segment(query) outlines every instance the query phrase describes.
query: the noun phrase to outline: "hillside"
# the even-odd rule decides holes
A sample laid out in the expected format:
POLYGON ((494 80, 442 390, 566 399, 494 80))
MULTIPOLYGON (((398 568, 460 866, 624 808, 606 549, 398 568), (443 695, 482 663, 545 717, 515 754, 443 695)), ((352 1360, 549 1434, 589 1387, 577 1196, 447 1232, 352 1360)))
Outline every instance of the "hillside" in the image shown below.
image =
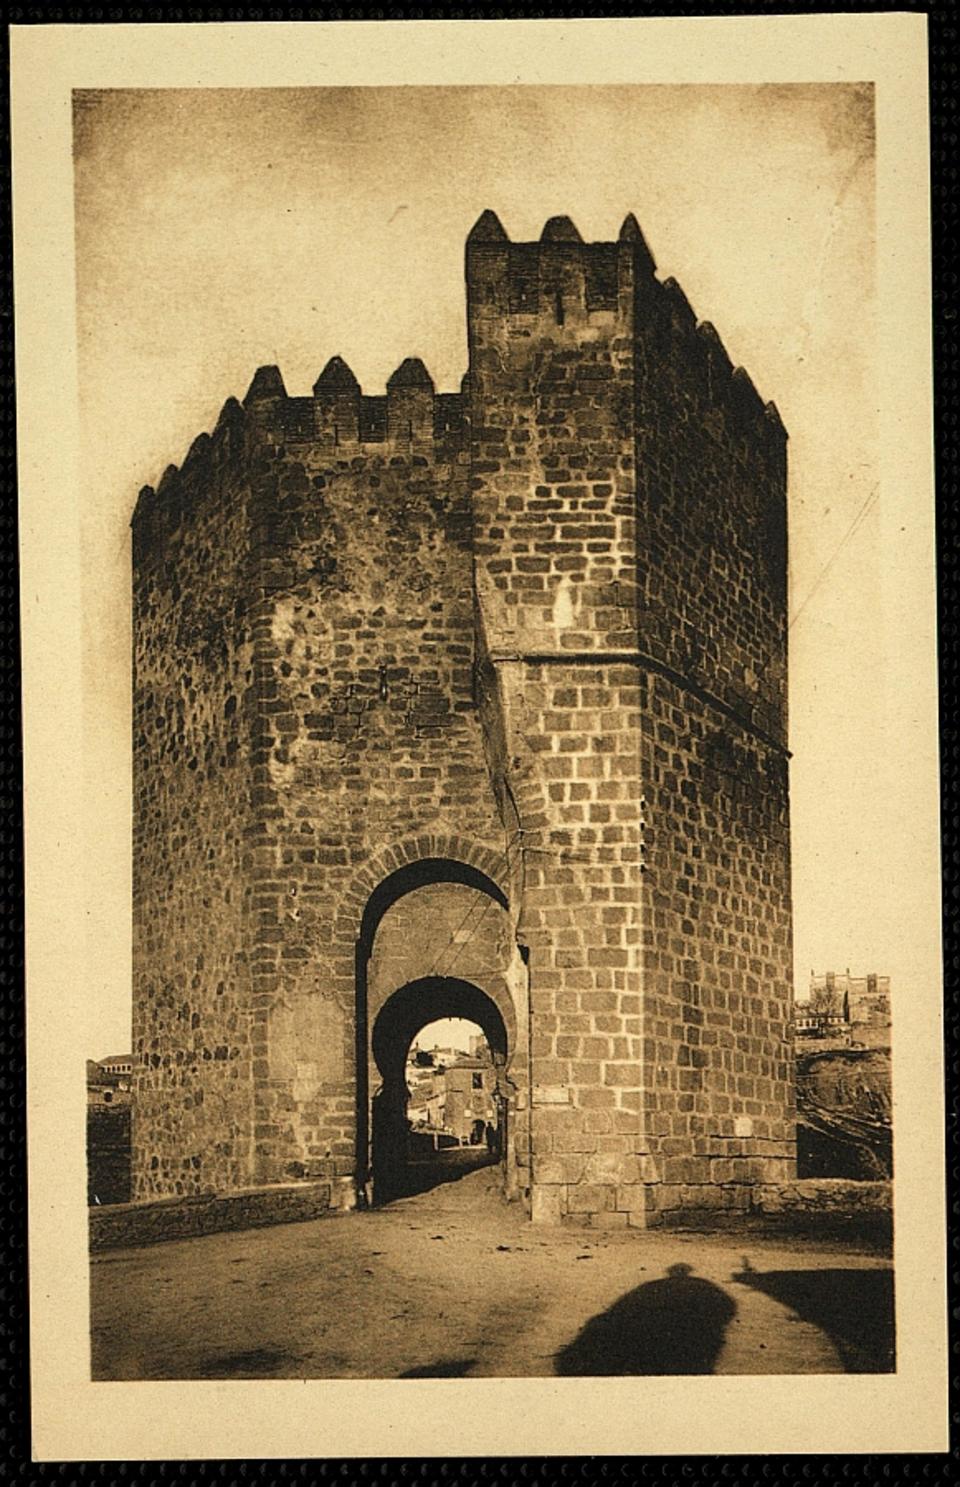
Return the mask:
POLYGON ((840 1177, 865 1180, 892 1177, 891 1062, 888 1048, 845 1048, 797 1053, 797 1147, 798 1175, 802 1177, 840 1177))

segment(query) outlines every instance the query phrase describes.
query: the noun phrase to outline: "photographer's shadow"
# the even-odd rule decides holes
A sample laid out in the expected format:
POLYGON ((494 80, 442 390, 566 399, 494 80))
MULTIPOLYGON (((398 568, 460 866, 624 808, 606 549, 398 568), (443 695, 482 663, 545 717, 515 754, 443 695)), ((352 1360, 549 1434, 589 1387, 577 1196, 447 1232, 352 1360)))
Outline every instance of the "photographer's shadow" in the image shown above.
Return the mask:
POLYGON ((555 1355, 555 1373, 570 1376, 658 1375, 662 1376, 712 1374, 729 1325, 736 1313, 736 1304, 722 1288, 692 1274, 692 1266, 680 1263, 668 1267, 666 1278, 642 1284, 619 1299, 608 1310, 587 1322, 576 1338, 555 1355))

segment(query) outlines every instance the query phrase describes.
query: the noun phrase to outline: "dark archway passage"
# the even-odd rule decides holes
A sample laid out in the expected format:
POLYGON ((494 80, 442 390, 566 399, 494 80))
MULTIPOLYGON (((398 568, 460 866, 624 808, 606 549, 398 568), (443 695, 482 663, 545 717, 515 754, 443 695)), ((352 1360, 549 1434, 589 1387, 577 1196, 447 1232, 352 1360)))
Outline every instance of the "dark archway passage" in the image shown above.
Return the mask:
POLYGON ((504 1075, 508 1056, 508 1035, 503 1016, 493 999, 472 983, 452 977, 430 977, 406 984, 390 996, 378 1013, 372 1029, 372 1054, 382 1082, 372 1101, 371 1158, 374 1203, 379 1204, 452 1180, 481 1165, 498 1161, 506 1148, 507 1099, 504 1075), (431 1023, 458 1017, 479 1027, 487 1041, 496 1074, 496 1115, 494 1135, 482 1150, 438 1152, 432 1160, 423 1152, 418 1153, 407 1115, 408 1097, 405 1069, 408 1050, 419 1032, 431 1023))
POLYGON ((356 945, 356 1187, 358 1204, 387 1201, 403 1167, 407 1125, 404 1068, 408 1048, 419 1031, 431 1022, 456 1017, 475 1023, 483 1031, 497 1067, 501 1114, 495 1140, 508 1174, 511 1126, 506 1069, 516 1050, 519 1035, 516 1012, 506 978, 511 956, 517 954, 507 914, 508 902, 502 886, 476 860, 494 859, 486 849, 467 847, 464 860, 449 856, 428 856, 406 862, 373 887, 363 908, 356 945), (446 902, 434 902, 439 890, 446 902))

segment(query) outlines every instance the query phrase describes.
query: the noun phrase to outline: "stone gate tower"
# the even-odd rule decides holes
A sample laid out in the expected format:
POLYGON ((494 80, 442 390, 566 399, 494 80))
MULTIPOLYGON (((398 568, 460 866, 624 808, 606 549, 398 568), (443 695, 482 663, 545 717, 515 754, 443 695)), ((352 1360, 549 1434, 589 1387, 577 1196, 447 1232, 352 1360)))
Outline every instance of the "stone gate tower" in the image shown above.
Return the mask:
POLYGON ((469 366, 459 394, 437 394, 422 361, 403 361, 381 396, 365 396, 343 360, 330 359, 308 397, 288 397, 279 370, 265 367, 156 488, 142 490, 134 517, 134 904, 135 1192, 141 1198, 312 1180, 340 1207, 386 1193, 405 1127, 404 1057, 412 1037, 435 1017, 467 1016, 483 1027, 495 1057, 504 1123, 503 1186, 539 1219, 639 1226, 699 1211, 747 1207, 752 1187, 792 1176, 794 1162, 791 925, 786 729, 786 433, 672 279, 663 282, 632 215, 614 242, 585 244, 569 218, 551 218, 537 243, 513 243, 488 211, 466 241, 469 366))

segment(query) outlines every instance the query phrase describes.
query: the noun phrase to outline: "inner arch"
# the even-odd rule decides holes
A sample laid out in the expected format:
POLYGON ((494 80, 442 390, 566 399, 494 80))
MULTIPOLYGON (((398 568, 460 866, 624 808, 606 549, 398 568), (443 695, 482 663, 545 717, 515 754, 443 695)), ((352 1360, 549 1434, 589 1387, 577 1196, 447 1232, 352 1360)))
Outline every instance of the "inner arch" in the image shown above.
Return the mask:
POLYGON ((373 1102, 372 1167, 374 1202, 382 1203, 411 1190, 411 1132, 407 1116, 408 1090, 404 1074, 408 1050, 419 1032, 432 1022, 459 1017, 478 1026, 486 1038, 496 1072, 498 1116, 492 1153, 503 1153, 507 1099, 501 1082, 510 1051, 506 1023, 495 1001, 474 984, 454 977, 426 977, 403 985, 387 999, 377 1016, 372 1029, 371 1053, 382 1082, 373 1102))
POLYGON ((378 1069, 384 1081, 402 1077, 406 1053, 417 1034, 431 1022, 449 1018, 460 1018, 476 1024, 484 1034, 496 1062, 505 1064, 508 1056, 507 1030, 500 1010, 489 996, 472 983, 454 978, 428 977, 405 985, 391 995, 378 1014, 372 1031, 372 1051, 378 1069))

